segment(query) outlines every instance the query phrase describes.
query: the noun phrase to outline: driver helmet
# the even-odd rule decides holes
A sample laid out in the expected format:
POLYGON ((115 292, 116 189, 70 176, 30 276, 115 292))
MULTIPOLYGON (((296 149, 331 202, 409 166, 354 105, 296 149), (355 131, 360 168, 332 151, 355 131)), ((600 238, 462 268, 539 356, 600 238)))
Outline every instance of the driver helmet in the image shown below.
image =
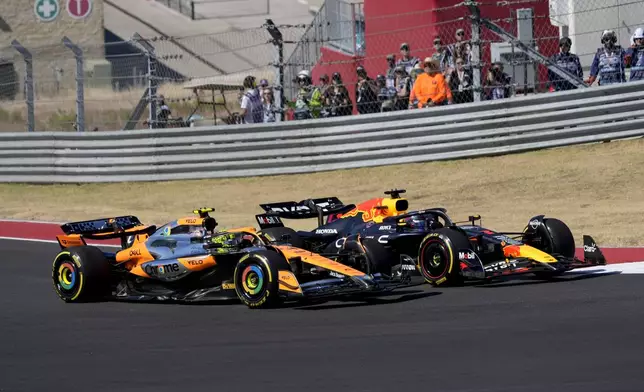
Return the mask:
POLYGON ((402 221, 405 225, 407 227, 413 230, 424 231, 431 231, 443 227, 443 226, 438 220, 436 216, 432 214, 424 214, 420 215, 412 215, 403 219, 402 221))

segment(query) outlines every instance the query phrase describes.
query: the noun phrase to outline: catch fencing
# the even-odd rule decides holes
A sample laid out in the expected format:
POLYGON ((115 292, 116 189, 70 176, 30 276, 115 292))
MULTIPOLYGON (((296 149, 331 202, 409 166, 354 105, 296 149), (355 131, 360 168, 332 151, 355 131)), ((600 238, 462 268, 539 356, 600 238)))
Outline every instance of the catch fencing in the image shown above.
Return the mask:
POLYGON ((562 146, 644 136, 644 81, 624 84, 499 100, 397 112, 325 119, 317 121, 294 121, 268 124, 153 130, 91 132, 34 132, 0 133, 0 182, 41 183, 94 183, 240 177, 317 172, 333 170, 496 155, 562 146))

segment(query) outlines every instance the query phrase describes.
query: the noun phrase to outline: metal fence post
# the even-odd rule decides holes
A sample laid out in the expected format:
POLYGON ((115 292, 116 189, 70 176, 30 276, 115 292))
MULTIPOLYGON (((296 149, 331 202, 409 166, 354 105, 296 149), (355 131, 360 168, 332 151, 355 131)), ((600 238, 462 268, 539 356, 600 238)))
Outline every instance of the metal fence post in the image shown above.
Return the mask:
POLYGON ((481 100, 482 87, 481 82, 481 72, 482 68, 481 63, 481 31, 480 10, 475 2, 465 2, 471 13, 471 19, 472 23, 471 28, 471 46, 472 54, 471 63, 473 74, 473 92, 474 102, 480 102, 481 100))
POLYGON ((73 52, 76 60, 76 70, 77 104, 77 117, 76 126, 78 132, 84 132, 85 128, 84 103, 84 70, 82 49, 65 36, 62 40, 63 44, 73 52))
POLYGON ((277 63, 278 73, 279 87, 280 107, 280 117, 281 121, 285 121, 285 112, 284 79, 284 53, 283 49, 284 43, 282 34, 278 28, 271 19, 267 19, 264 26, 272 38, 271 42, 276 46, 278 53, 278 65, 277 63))
POLYGON ((27 129, 29 132, 33 132, 35 128, 34 103, 33 74, 33 58, 31 53, 15 39, 11 43, 14 49, 18 51, 22 55, 25 62, 25 78, 24 82, 26 91, 26 95, 25 99, 27 107, 27 129))
POLYGON ((156 128, 157 124, 157 87, 158 89, 156 74, 156 59, 154 47, 138 33, 133 34, 133 40, 140 45, 145 53, 148 67, 146 76, 148 83, 147 93, 148 93, 149 114, 148 119, 150 129, 156 128))

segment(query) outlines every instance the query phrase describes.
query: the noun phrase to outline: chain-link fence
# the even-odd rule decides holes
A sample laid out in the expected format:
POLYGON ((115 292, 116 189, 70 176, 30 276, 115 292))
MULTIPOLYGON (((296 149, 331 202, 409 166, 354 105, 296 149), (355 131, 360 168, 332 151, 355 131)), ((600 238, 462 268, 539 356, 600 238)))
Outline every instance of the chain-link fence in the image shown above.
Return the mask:
MULTIPOLYGON (((277 84, 278 49, 265 27, 215 34, 180 37, 141 37, 137 35, 127 42, 110 38, 101 47, 78 47, 79 56, 63 44, 44 47, 23 48, 29 59, 10 46, 3 48, 0 53, 0 130, 10 131, 27 130, 82 130, 86 131, 200 124, 219 124, 238 121, 239 95, 245 75, 254 75, 258 84, 263 78, 277 84), (33 125, 25 124, 30 106, 34 116, 33 125), (33 99, 29 99, 27 92, 28 79, 32 81, 33 99), (164 116, 170 110, 169 120, 162 124, 157 115, 164 116), (82 70, 77 76, 78 56, 82 70), (26 67, 27 59, 33 67, 29 72, 26 67), (79 129, 79 121, 84 123, 79 129)), ((297 29, 283 31, 284 40, 297 43, 297 29)), ((289 54, 294 44, 284 44, 282 50, 289 54)))
POLYGON ((391 110, 405 110, 425 105, 414 101, 415 80, 424 72, 424 60, 429 57, 437 63, 447 82, 447 99, 439 103, 453 104, 590 86, 614 81, 625 82, 644 73, 644 46, 641 40, 632 41, 639 27, 644 27, 644 0, 568 0, 444 1, 439 8, 418 2, 417 9, 383 9, 382 4, 351 0, 327 0, 310 25, 266 25, 246 30, 180 37, 136 37, 124 42, 111 38, 103 46, 79 48, 80 57, 64 45, 26 49, 29 54, 21 54, 15 45, 0 49, 0 130, 93 130, 231 123, 240 121, 238 114, 245 76, 251 75, 272 85, 275 105, 292 119, 292 109, 303 102, 308 105, 313 94, 319 92, 317 111, 312 117, 391 110), (309 71, 317 88, 305 90, 312 95, 303 100, 296 78, 301 70, 309 71), (170 108, 171 120, 162 123, 157 117, 170 108), (358 75, 358 67, 364 68, 367 78, 358 75), (31 79, 27 76, 29 63, 32 69, 31 79), (76 74, 80 58, 83 69, 76 74))

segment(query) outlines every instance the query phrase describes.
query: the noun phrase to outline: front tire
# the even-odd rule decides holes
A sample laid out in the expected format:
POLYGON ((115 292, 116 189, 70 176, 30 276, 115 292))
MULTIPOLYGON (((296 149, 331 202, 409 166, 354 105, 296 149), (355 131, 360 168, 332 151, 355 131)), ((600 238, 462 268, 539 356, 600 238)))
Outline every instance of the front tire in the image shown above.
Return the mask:
POLYGON ((234 283, 236 292, 239 298, 244 304, 250 308, 268 308, 276 306, 280 304, 278 273, 278 266, 285 262, 278 253, 267 251, 259 251, 248 254, 240 259, 234 271, 234 283))
POLYGON ((52 278, 55 292, 64 302, 91 302, 106 298, 110 293, 110 267, 109 262, 101 250, 91 246, 66 248, 55 257, 52 267, 52 278))
POLYGON ((459 250, 471 248, 469 240, 463 233, 447 228, 441 228, 431 233, 424 238, 419 247, 418 268, 425 281, 434 286, 454 286, 462 284, 463 280, 461 273, 458 255, 459 250))
MULTIPOLYGON (((561 255, 567 258, 573 258, 575 254, 575 244, 574 237, 570 229, 563 221, 553 218, 545 218, 536 230, 536 234, 524 238, 525 243, 551 255, 561 255)), ((566 271, 540 271, 533 274, 539 278, 548 279, 561 275, 566 271)), ((527 226, 523 232, 527 231, 527 226)))

